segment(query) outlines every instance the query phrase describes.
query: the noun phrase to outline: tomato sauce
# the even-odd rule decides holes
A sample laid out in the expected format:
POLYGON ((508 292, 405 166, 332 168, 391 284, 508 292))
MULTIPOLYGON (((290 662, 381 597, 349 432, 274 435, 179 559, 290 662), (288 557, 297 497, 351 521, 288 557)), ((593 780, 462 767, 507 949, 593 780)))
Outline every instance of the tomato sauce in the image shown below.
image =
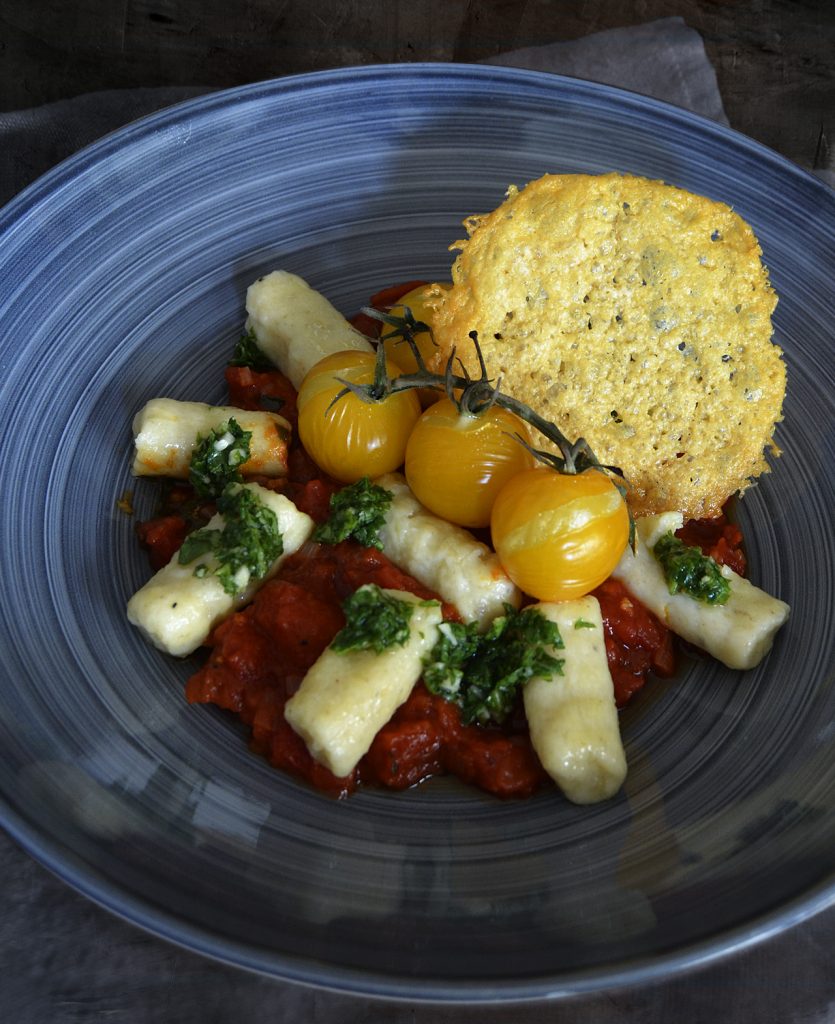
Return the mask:
POLYGON ((167 564, 182 545, 189 530, 188 521, 181 514, 165 514, 137 525, 137 536, 141 543, 148 549, 151 566, 155 572, 167 564))
MULTIPOLYGON (((352 792, 360 782, 403 788, 446 770, 499 795, 529 795, 543 782, 544 774, 524 732, 463 726, 457 708, 419 686, 375 739, 369 752, 350 776, 339 779, 312 759, 305 745, 284 720, 283 709, 308 670, 344 623, 341 601, 365 582, 410 591, 426 599, 436 595, 400 570, 381 553, 347 541, 331 548, 323 546, 291 556, 247 608, 224 621, 209 638, 212 651, 207 663, 187 681, 186 696, 192 703, 213 703, 236 714, 252 728, 252 747, 274 764, 337 796, 352 792)), ((456 610, 446 603, 443 608, 446 619, 458 619, 456 610)))
MULTIPOLYGON (((187 681, 186 696, 191 703, 212 703, 235 714, 251 729, 251 747, 274 765, 333 795, 346 795, 363 783, 403 789, 437 774, 448 773, 500 797, 523 797, 550 783, 530 743, 521 703, 503 728, 463 725, 458 708, 419 685, 375 738, 369 750, 349 777, 338 778, 312 758, 303 741, 284 720, 283 707, 299 686, 305 674, 345 622, 340 602, 364 583, 405 590, 426 598, 437 597, 378 551, 347 541, 332 547, 310 544, 288 558, 274 577, 262 587, 251 604, 219 625, 209 638, 209 660, 187 681)), ((594 593, 602 610, 608 659, 618 707, 625 705, 652 675, 671 676, 676 668, 672 633, 616 580, 608 579, 594 593)), ((155 569, 169 562, 189 530, 210 518, 212 506, 195 504, 189 486, 176 485, 168 490, 160 515, 136 528, 155 569)), ((286 479, 258 481, 283 492, 318 523, 327 520, 330 497, 341 485, 323 475, 299 445, 294 428, 286 479)), ((247 409, 276 409, 296 428, 296 392, 279 371, 256 372, 248 368, 228 367, 226 373, 231 405, 247 409)), ((678 535, 739 572, 746 570, 740 530, 724 515, 718 520, 687 524, 678 535)), ((371 306, 385 310, 420 282, 410 282, 372 297, 371 306)), ((360 313, 362 328, 375 337, 378 323, 360 313)), ((447 620, 460 618, 452 605, 442 605, 447 620)))
POLYGON ((729 506, 725 507, 721 516, 708 520, 692 520, 685 524, 676 534, 686 545, 699 547, 705 555, 710 556, 721 565, 727 565, 740 576, 745 576, 747 569, 747 563, 743 548, 743 534, 738 526, 729 519, 729 506))

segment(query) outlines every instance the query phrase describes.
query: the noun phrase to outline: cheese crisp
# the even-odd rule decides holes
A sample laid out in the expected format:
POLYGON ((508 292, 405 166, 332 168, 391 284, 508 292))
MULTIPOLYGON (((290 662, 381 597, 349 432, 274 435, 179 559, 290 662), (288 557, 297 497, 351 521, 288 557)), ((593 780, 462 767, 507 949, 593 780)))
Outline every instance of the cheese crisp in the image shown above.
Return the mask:
POLYGON ((469 333, 476 330, 490 376, 501 379, 501 390, 524 401, 553 422, 572 440, 584 436, 602 463, 620 466, 629 481, 631 507, 636 514, 678 510, 688 518, 718 516, 725 500, 767 469, 765 450, 780 454, 772 438, 786 388, 781 349, 772 343, 771 315, 776 302, 753 230, 729 207, 660 182, 618 174, 545 176, 521 190, 511 186, 505 202, 489 215, 469 217, 464 223, 470 237, 453 245, 461 251, 452 267, 453 289, 434 296, 436 349, 430 368, 441 371, 453 347, 474 376, 479 368, 469 333))

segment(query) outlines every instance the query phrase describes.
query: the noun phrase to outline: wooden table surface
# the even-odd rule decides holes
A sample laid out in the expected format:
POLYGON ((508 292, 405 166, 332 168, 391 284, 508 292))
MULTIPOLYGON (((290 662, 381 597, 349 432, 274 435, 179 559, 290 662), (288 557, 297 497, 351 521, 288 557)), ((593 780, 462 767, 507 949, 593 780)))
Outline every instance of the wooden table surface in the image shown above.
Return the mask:
POLYGON ((678 15, 700 33, 715 69, 730 125, 807 167, 835 168, 835 8, 832 0, 550 0, 117 0, 82 0, 65 4, 43 0, 4 0, 0 8, 0 110, 20 109, 98 89, 166 85, 232 86, 291 73, 355 64, 425 60, 477 61, 511 49, 580 37, 597 31, 678 15))

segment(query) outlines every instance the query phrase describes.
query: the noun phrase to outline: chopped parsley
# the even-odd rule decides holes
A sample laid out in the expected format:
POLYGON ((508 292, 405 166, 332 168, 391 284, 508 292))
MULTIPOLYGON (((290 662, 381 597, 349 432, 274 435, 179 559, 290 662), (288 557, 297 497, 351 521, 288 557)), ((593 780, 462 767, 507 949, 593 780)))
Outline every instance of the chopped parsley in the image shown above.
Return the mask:
POLYGON ((463 624, 455 622, 442 622, 438 628, 439 637, 424 664, 423 677, 425 684, 430 691, 454 703, 459 703, 464 677, 465 666, 478 652, 481 640, 476 623, 463 624))
POLYGON ((215 498, 222 494, 229 484, 241 482, 240 466, 249 459, 252 432, 243 430, 233 417, 228 422, 211 431, 205 438, 199 435, 191 459, 189 471, 189 480, 198 496, 202 498, 215 498))
POLYGON ((379 654, 395 645, 404 646, 411 635, 409 626, 414 606, 413 602, 399 599, 382 591, 376 584, 366 584, 357 590, 344 601, 343 608, 347 623, 330 644, 332 650, 342 653, 357 650, 372 650, 379 654))
POLYGON ((187 536, 179 552, 179 563, 185 565, 209 555, 213 556, 212 561, 200 561, 194 569, 194 576, 216 575, 225 592, 233 596, 244 590, 252 579, 262 579, 283 551, 283 541, 275 513, 249 489, 230 486, 217 499, 217 509, 224 517, 223 529, 205 527, 187 536))
POLYGON ((669 530, 653 546, 653 553, 663 569, 670 594, 682 592, 697 600, 713 605, 720 605, 726 603, 730 595, 730 583, 723 575, 717 562, 709 556, 704 555, 698 547, 689 547, 669 530))
POLYGON ((247 367, 257 372, 262 372, 275 369, 274 364, 261 349, 258 344, 254 330, 250 328, 242 334, 236 344, 232 357, 229 361, 228 366, 247 367))
POLYGON ((439 628, 440 637, 425 660, 423 678, 427 689, 460 706, 463 723, 501 723, 511 711, 520 686, 534 676, 548 678, 562 674, 563 660, 552 655, 545 647, 564 648, 558 626, 533 608, 519 612, 506 605, 506 614, 494 620, 486 634, 479 634, 476 624, 443 623, 439 628))
POLYGON ((315 529, 313 539, 322 543, 335 544, 350 538, 367 547, 383 548, 379 533, 385 523, 385 518, 393 497, 391 492, 370 482, 369 477, 364 477, 332 495, 328 520, 315 529))
POLYGON ((579 617, 574 623, 574 630, 585 629, 592 629, 596 628, 595 623, 585 620, 579 617))

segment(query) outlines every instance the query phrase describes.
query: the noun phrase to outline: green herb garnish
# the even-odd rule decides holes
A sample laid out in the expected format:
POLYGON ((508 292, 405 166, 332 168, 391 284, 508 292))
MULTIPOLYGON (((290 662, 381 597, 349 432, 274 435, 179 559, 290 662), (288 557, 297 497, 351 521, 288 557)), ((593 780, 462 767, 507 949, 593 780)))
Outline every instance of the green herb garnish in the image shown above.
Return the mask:
POLYGON ((481 639, 476 623, 463 624, 455 622, 442 622, 438 628, 438 639, 424 664, 423 677, 425 684, 429 690, 451 702, 460 703, 459 696, 462 692, 465 668, 468 663, 478 652, 481 639))
POLYGON ((249 459, 252 432, 243 430, 233 417, 228 422, 211 431, 205 438, 199 435, 190 462, 189 479, 197 495, 202 498, 214 498, 222 494, 228 485, 242 481, 240 467, 249 459))
POLYGON ((592 629, 596 628, 595 623, 585 620, 579 617, 574 623, 574 630, 585 629, 592 629))
POLYGON ((228 366, 247 367, 257 372, 261 372, 276 369, 273 363, 259 347, 254 330, 250 328, 242 334, 236 344, 232 357, 229 361, 228 366))
POLYGON ((717 562, 709 556, 704 555, 699 548, 688 546, 671 532, 667 532, 655 544, 652 549, 664 572, 670 594, 682 592, 697 600, 714 605, 720 605, 726 603, 730 595, 730 583, 723 575, 717 562))
POLYGON ((223 529, 203 528, 188 535, 179 551, 178 562, 185 565, 208 555, 214 556, 212 561, 201 561, 194 569, 194 576, 216 575, 225 592, 233 596, 244 590, 252 579, 262 579, 283 551, 283 542, 275 513, 250 490, 232 485, 217 498, 217 509, 224 517, 223 529))
POLYGON ((366 584, 349 596, 342 605, 346 618, 346 625, 336 636, 330 645, 333 650, 342 653, 355 650, 372 650, 379 654, 395 645, 404 646, 410 637, 409 625, 414 607, 413 603, 385 593, 375 584, 366 584))
POLYGON ((337 492, 331 497, 329 519, 315 530, 313 539, 321 543, 336 544, 351 537, 365 547, 383 548, 379 533, 385 523, 385 517, 393 498, 392 492, 370 482, 368 476, 363 478, 337 492))
POLYGON ((564 647, 558 626, 533 608, 518 612, 506 605, 506 614, 494 620, 486 634, 478 634, 476 624, 443 623, 439 628, 440 637, 425 661, 423 679, 428 689, 459 705, 463 724, 503 722, 512 709, 520 686, 534 676, 548 678, 562 674, 563 661, 549 653, 546 647, 560 649, 564 647))

